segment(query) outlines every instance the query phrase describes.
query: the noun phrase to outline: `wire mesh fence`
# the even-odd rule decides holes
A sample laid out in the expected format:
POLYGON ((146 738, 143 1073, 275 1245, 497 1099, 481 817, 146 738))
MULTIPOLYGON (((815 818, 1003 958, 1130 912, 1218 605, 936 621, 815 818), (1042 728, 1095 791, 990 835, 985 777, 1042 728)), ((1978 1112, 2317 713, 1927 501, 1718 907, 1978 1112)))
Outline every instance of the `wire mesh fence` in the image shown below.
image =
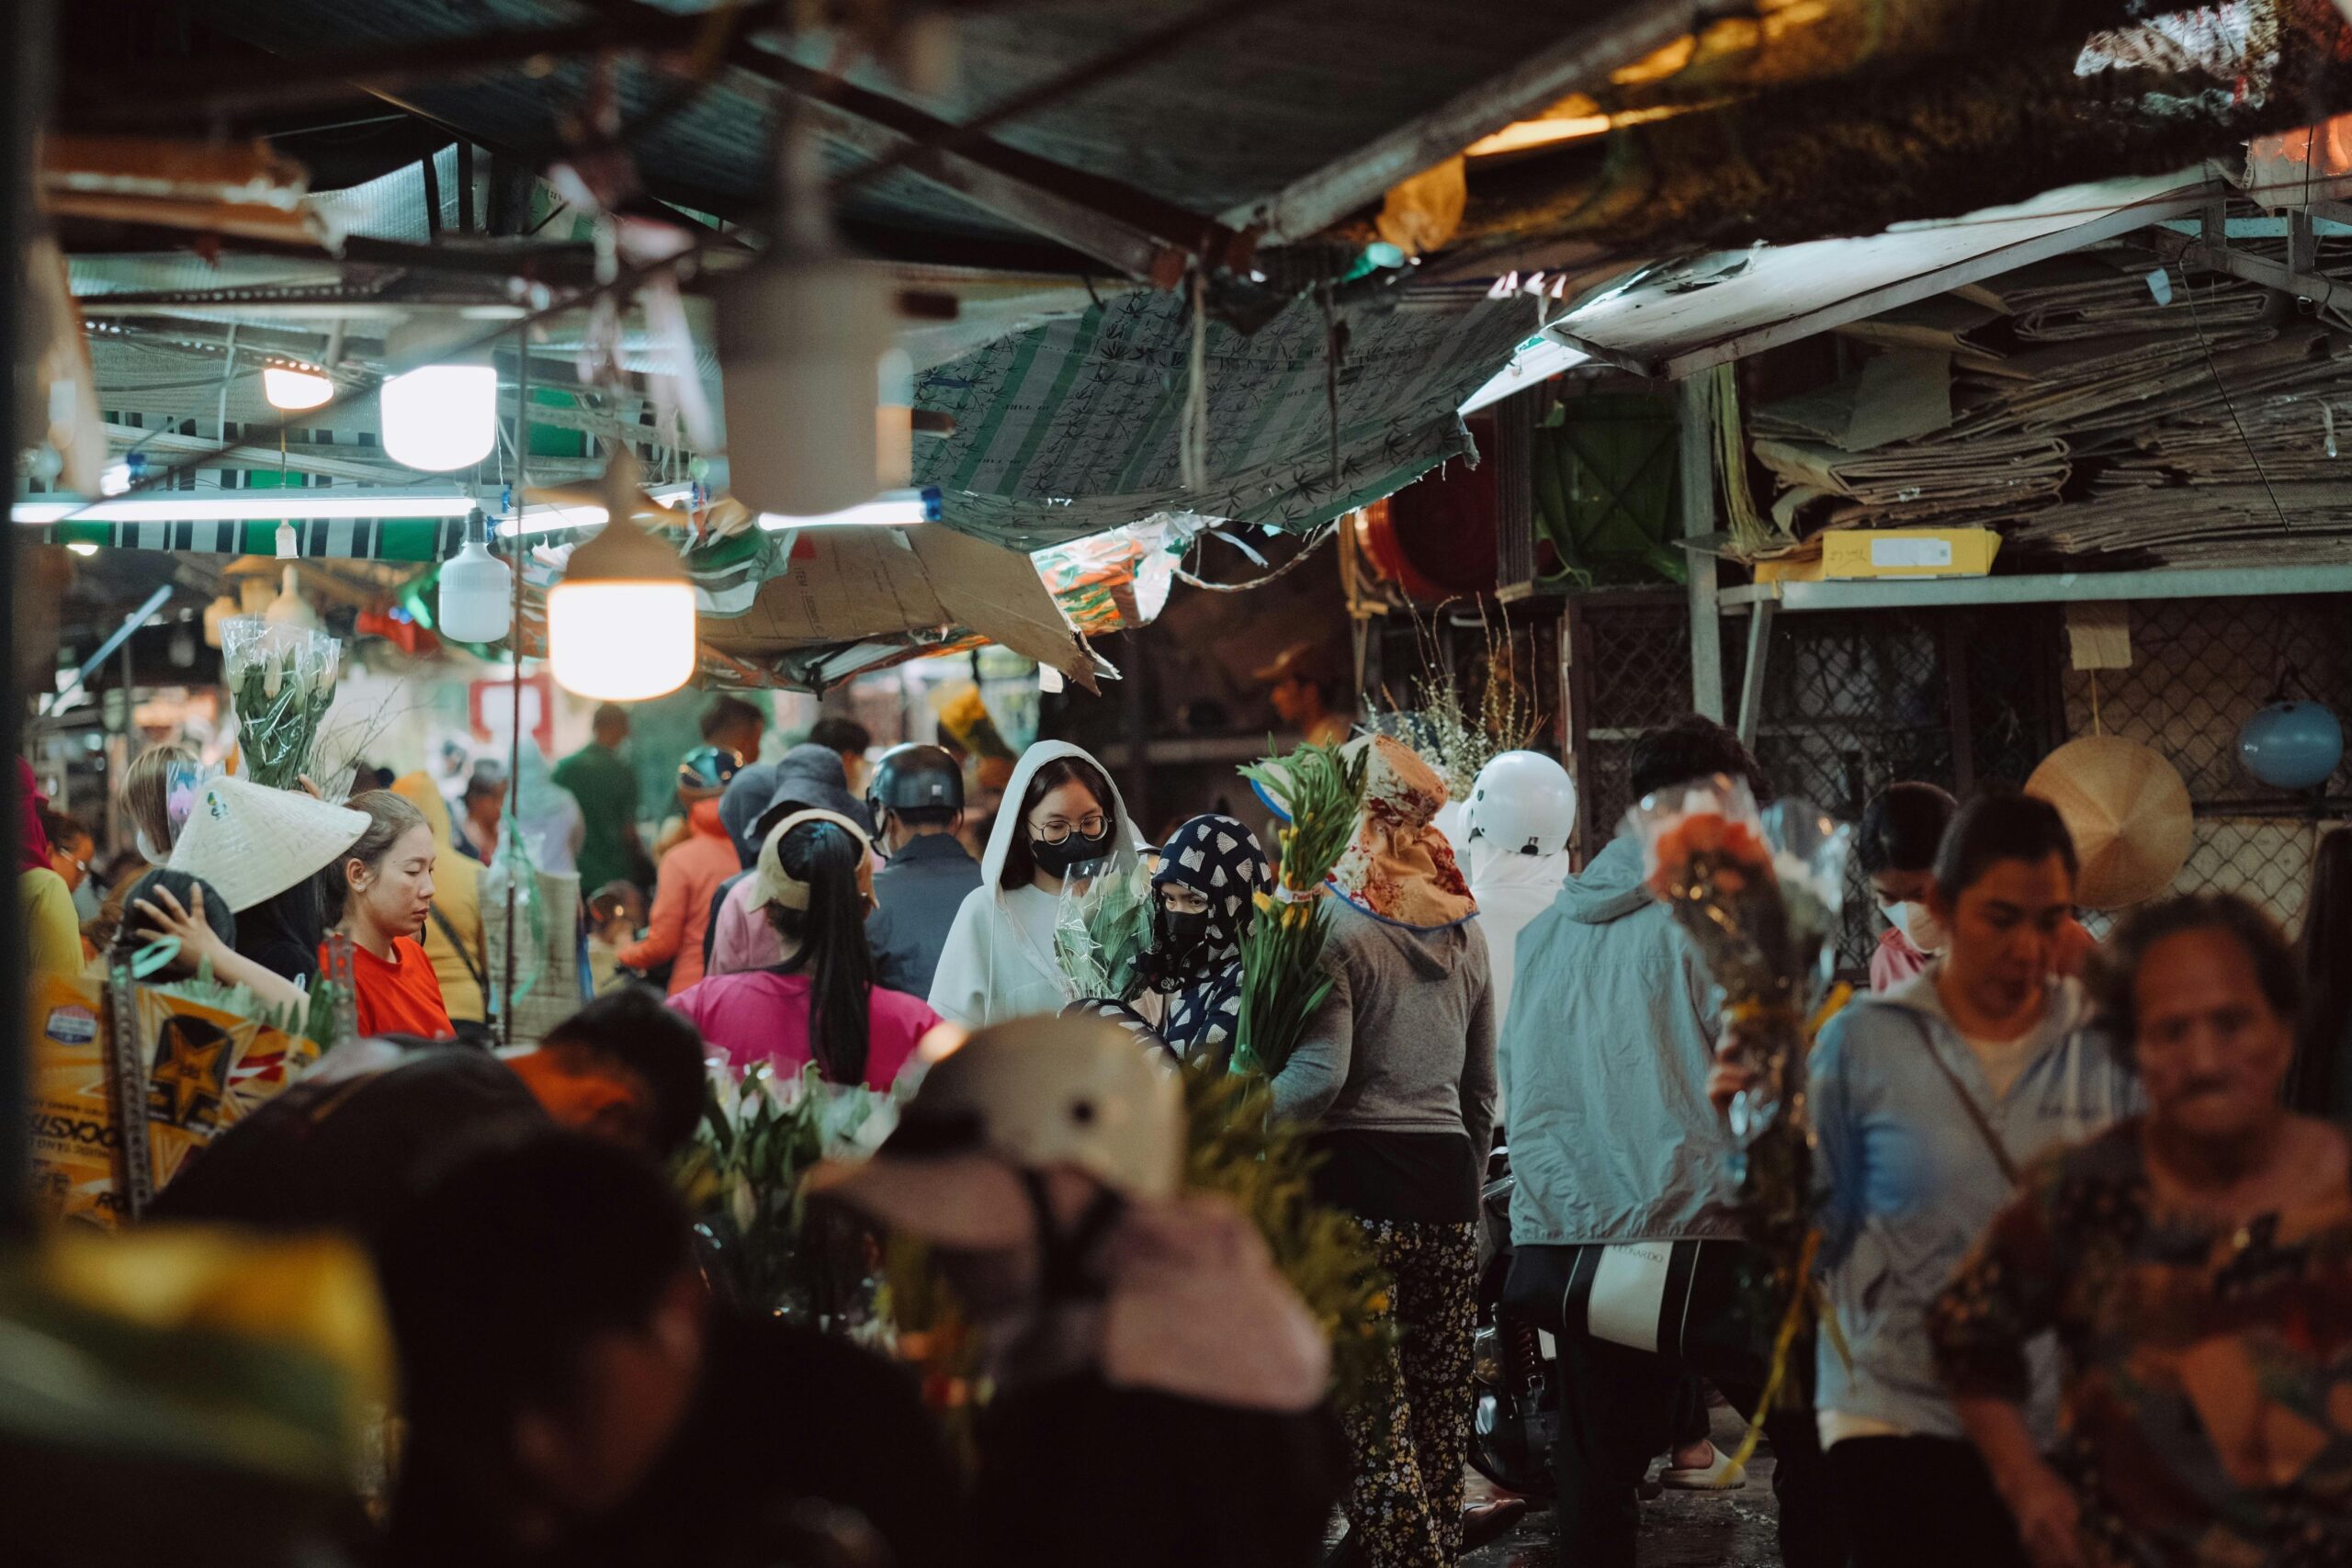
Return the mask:
POLYGON ((2239 762, 2236 739, 2246 720, 2286 690, 2316 699, 2341 715, 2352 712, 2352 597, 2313 596, 2301 598, 2186 600, 2136 603, 2128 607, 2132 661, 2127 669, 2062 671, 2065 728, 2071 737, 2102 732, 2138 741, 2165 756, 2183 776, 2198 812, 2194 846, 2175 890, 2237 892, 2266 908, 2293 933, 2299 927, 2314 845, 2352 795, 2352 765, 2341 765, 2329 787, 2293 796, 2256 781, 2239 762))
MULTIPOLYGON (((2060 605, 1782 615, 1773 626, 1755 747, 1778 793, 1804 798, 1851 822, 1876 792, 1899 780, 1926 780, 1964 796, 1994 780, 2019 785, 2056 745, 2098 728, 2149 744, 2179 768, 2198 811, 2195 847, 2174 888, 2241 892, 2294 930, 2317 838, 2352 795, 2352 764, 2321 794, 2293 798, 2257 784, 2237 764, 2236 734, 2291 668, 2304 694, 2352 713, 2352 599, 2155 601, 2132 605, 2132 665, 2093 674, 2070 667, 2060 605)), ((1584 804, 1581 842, 1588 855, 1608 840, 1630 802, 1626 761, 1640 732, 1691 711, 1689 620, 1679 594, 1596 595, 1570 606, 1569 736, 1584 804)), ((1881 927, 1857 867, 1850 877, 1840 962, 1863 967, 1881 927)), ((1725 623, 1726 688, 1740 690, 1744 623, 1725 623)))

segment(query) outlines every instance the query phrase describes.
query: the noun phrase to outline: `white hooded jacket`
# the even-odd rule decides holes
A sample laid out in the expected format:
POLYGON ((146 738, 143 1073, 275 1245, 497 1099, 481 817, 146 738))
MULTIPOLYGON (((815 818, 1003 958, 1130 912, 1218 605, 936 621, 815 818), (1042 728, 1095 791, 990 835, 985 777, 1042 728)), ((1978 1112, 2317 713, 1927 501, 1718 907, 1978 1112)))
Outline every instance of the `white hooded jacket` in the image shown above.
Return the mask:
POLYGON ((1109 787, 1114 850, 1123 869, 1132 868, 1138 852, 1148 847, 1128 817, 1110 772, 1081 748, 1062 741, 1039 741, 1023 754, 1005 790, 981 861, 982 883, 964 898, 947 936, 928 999, 941 1017, 972 1030, 1021 1016, 1057 1012, 1076 996, 1053 956, 1053 932, 1059 899, 1031 886, 1007 890, 999 886, 1015 832, 1025 830, 1023 807, 1034 775, 1046 764, 1061 757, 1082 760, 1101 773, 1109 787))

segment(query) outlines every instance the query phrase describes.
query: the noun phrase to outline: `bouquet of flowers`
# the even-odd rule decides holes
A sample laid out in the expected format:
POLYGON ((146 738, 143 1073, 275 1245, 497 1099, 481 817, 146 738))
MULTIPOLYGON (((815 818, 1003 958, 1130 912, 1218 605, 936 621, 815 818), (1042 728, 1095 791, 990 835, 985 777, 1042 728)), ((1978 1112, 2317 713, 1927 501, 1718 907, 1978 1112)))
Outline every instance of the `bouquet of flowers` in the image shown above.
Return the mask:
POLYGON ((1278 865, 1274 893, 1256 895, 1257 917, 1242 942, 1241 1010, 1231 1064, 1233 1071, 1275 1076, 1285 1066, 1309 1018, 1329 993, 1333 981, 1320 967, 1328 931, 1321 903, 1323 886, 1352 840, 1364 797, 1368 752, 1361 747, 1351 756, 1342 748, 1308 743, 1283 759, 1271 759, 1239 772, 1286 819, 1276 834, 1278 865))
POLYGON ((739 1302, 800 1323, 819 1324, 836 1305, 824 1258, 804 1235, 798 1192, 802 1178, 820 1158, 871 1153, 897 1124, 897 1104, 891 1097, 862 1087, 830 1085, 811 1064, 797 1074, 780 1073, 764 1062, 741 1071, 716 1058, 707 1064, 705 1111, 694 1142, 680 1157, 678 1179, 695 1219, 707 1272, 739 1302))
POLYGON ((1671 912, 1725 994, 1725 1021, 1757 1077, 1730 1107, 1744 1232, 1770 1262, 1768 1284, 1784 1303, 1770 1381, 1777 1384, 1787 1348, 1814 1304, 1809 1266, 1817 1238, 1812 1221, 1812 1131, 1805 1112, 1804 1067, 1810 1039, 1844 997, 1830 990, 1833 958, 1829 939, 1838 922, 1851 830, 1806 805, 1785 801, 1759 812, 1746 784, 1720 777, 1645 796, 1625 818, 1643 844, 1647 887, 1671 912))
POLYGON ((1150 867, 1139 863, 1123 874, 1114 874, 1107 863, 1094 875, 1079 867, 1064 879, 1056 918, 1055 956, 1076 998, 1128 1001, 1140 987, 1139 964, 1152 940, 1150 867))
POLYGON ((281 789, 295 789, 308 767, 325 716, 334 700, 343 649, 339 641, 325 632, 287 622, 272 622, 259 616, 236 616, 221 622, 222 664, 238 721, 238 740, 244 775, 256 784, 281 789))

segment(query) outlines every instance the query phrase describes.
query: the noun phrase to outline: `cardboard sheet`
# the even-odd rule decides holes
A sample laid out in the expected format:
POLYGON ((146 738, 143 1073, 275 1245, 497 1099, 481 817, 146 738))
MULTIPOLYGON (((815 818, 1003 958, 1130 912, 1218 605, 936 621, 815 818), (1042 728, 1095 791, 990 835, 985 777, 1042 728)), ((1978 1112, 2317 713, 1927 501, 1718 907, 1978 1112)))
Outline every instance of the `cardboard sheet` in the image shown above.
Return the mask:
POLYGON ((834 528, 803 530, 790 539, 788 571, 763 584, 750 609, 712 637, 713 645, 744 657, 775 656, 806 649, 931 632, 944 645, 969 631, 1056 669, 1088 690, 1095 690, 1095 660, 1080 637, 1069 627, 1027 555, 943 527, 834 528))

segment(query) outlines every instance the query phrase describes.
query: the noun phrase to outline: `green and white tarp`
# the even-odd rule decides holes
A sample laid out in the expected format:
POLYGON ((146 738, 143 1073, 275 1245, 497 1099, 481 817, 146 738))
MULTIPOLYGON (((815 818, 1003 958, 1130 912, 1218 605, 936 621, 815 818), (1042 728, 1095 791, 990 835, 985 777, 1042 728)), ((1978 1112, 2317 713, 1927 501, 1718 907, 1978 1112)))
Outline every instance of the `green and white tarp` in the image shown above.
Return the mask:
POLYGON ((1343 308, 1346 344, 1339 373, 1339 470, 1332 473, 1327 319, 1317 299, 1301 299, 1252 335, 1212 322, 1206 331, 1207 485, 1195 491, 1182 485, 1180 454, 1192 344, 1190 297, 1180 293, 1131 292, 1067 319, 999 340, 918 377, 917 406, 954 416, 954 434, 918 445, 916 483, 940 487, 948 525, 1001 544, 1032 550, 1172 511, 1304 531, 1394 491, 1470 446, 1455 409, 1504 364, 1535 324, 1530 299, 1487 300, 1481 290, 1415 289, 1384 310, 1343 308))

